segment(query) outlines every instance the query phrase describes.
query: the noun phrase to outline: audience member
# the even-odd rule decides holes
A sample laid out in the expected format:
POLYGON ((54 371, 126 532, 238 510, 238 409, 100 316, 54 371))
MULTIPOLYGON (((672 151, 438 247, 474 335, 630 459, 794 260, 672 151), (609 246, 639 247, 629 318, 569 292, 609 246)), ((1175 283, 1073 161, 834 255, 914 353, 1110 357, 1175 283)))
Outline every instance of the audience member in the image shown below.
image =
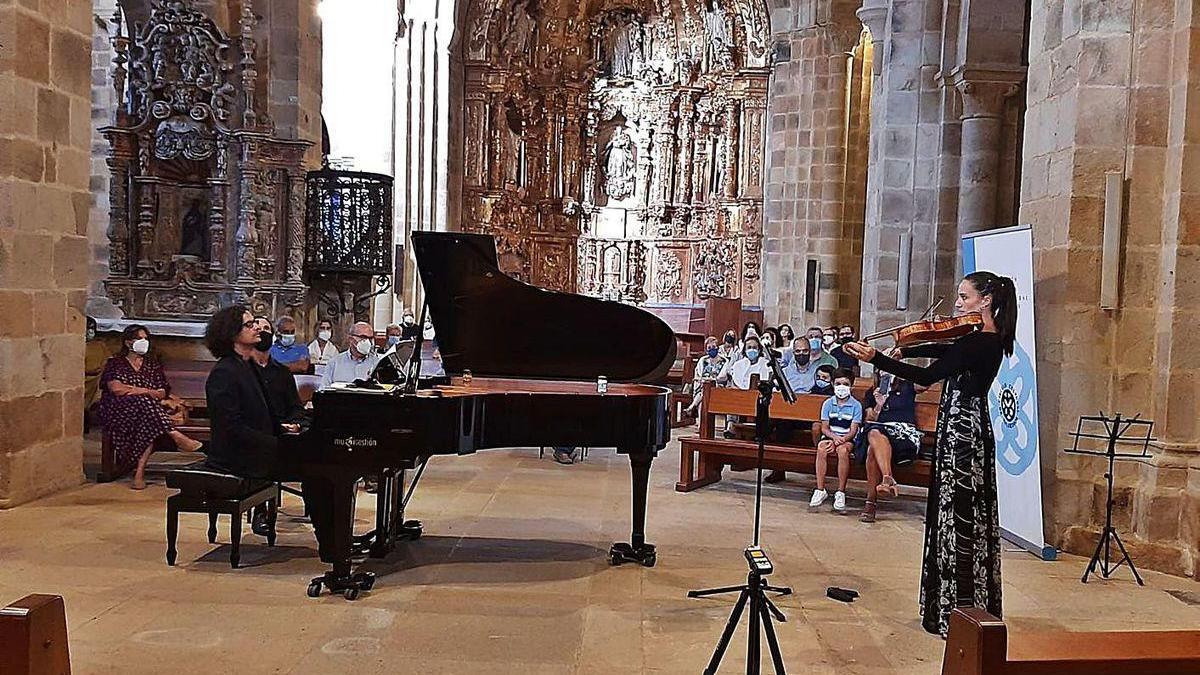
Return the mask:
POLYGON ((268 404, 275 418, 281 422, 298 422, 306 416, 299 394, 293 371, 274 357, 276 343, 273 336, 270 322, 264 317, 256 317, 254 329, 258 332, 259 337, 251 356, 251 360, 263 369, 261 373, 268 404))
POLYGON ((821 428, 822 438, 817 446, 815 467, 817 487, 810 501, 810 507, 819 507, 829 497, 825 487, 828 457, 837 454, 837 464, 838 486, 834 496, 833 508, 837 511, 844 511, 846 505, 845 492, 850 470, 850 458, 854 439, 863 420, 863 409, 861 404, 851 396, 851 388, 854 378, 852 373, 839 369, 834 374, 834 394, 823 404, 821 414, 821 428))
POLYGON ((736 332, 731 329, 724 334, 722 343, 719 347, 720 355, 728 361, 737 358, 740 353, 738 349, 738 340, 736 332))
MULTIPOLYGON (((808 343, 803 339, 795 341, 783 368, 784 375, 795 394, 807 394, 811 392, 815 382, 818 365, 811 363, 808 343)), ((813 442, 815 446, 820 440, 819 427, 807 422, 800 422, 792 420, 777 420, 775 424, 775 436, 778 441, 785 444, 791 442, 795 431, 802 429, 813 434, 813 442)), ((763 480, 768 483, 777 483, 785 480, 786 474, 781 470, 772 470, 763 480)))
POLYGON ((275 343, 270 349, 270 355, 274 360, 288 368, 291 372, 303 374, 308 372, 310 367, 310 353, 308 348, 296 343, 296 323, 292 317, 284 315, 278 318, 275 325, 276 330, 275 343))
POLYGON ((332 323, 327 320, 320 320, 316 326, 317 336, 308 346, 310 361, 313 365, 315 374, 322 376, 327 363, 339 354, 339 350, 332 340, 332 323))
POLYGON ((837 329, 833 327, 828 327, 823 329, 822 336, 822 341, 824 349, 828 352, 833 349, 837 342, 837 329))
POLYGON ((694 416, 702 402, 704 381, 715 381, 723 369, 728 359, 720 354, 720 350, 715 336, 708 336, 704 342, 705 353, 697 362, 692 385, 693 399, 684 412, 689 416, 694 416))
POLYGON ((369 323, 356 322, 348 333, 348 349, 332 359, 327 366, 323 375, 321 387, 325 388, 335 383, 347 383, 368 378, 382 356, 374 349, 374 332, 369 323))
POLYGON ((857 376, 860 372, 859 368, 860 364, 858 360, 847 354, 843 348, 845 344, 855 341, 855 329, 849 325, 844 325, 839 328, 837 344, 830 352, 838 363, 840 368, 852 370, 857 376))
POLYGON ((745 342, 745 349, 741 358, 733 362, 727 362, 716 379, 719 384, 728 384, 734 387, 742 389, 750 389, 752 375, 758 375, 761 380, 765 380, 771 375, 767 359, 763 357, 761 341, 756 337, 750 335, 745 342))
POLYGON ((778 327, 779 334, 783 341, 777 348, 785 352, 791 349, 792 345, 795 340, 795 334, 790 324, 784 323, 778 327))
POLYGON ((916 395, 925 388, 877 370, 875 385, 864 395, 865 422, 863 428, 864 434, 856 443, 857 454, 861 453, 867 469, 867 501, 860 520, 864 522, 875 522, 878 496, 896 497, 898 493, 897 484, 892 474, 893 463, 900 464, 914 461, 920 448, 922 435, 916 426, 916 395))
MULTIPOLYGON (((809 329, 809 335, 806 340, 798 340, 794 346, 798 346, 802 344, 807 344, 810 357, 810 361, 816 369, 826 364, 836 369, 838 362, 825 350, 822 337, 818 334, 813 336, 814 329, 809 329)), ((794 354, 794 348, 793 351, 786 354, 785 361, 790 361, 794 354)))
POLYGON ((97 335, 97 322, 91 317, 87 317, 85 334, 84 391, 83 403, 85 432, 89 430, 89 416, 88 411, 100 400, 100 377, 111 354, 102 341, 96 339, 97 335))
POLYGON ((836 370, 835 366, 828 364, 824 364, 817 368, 811 393, 823 395, 831 395, 833 392, 833 377, 836 370))
POLYGON ((387 326, 385 330, 386 340, 386 345, 385 352, 390 351, 403 340, 403 328, 398 324, 392 323, 387 326))
POLYGON ((122 348, 118 354, 108 359, 99 380, 100 395, 99 416, 114 453, 117 475, 123 474, 135 465, 132 488, 138 491, 146 487, 144 476, 145 466, 159 437, 169 437, 180 450, 190 452, 202 450, 203 444, 179 432, 175 427, 182 422, 183 410, 177 399, 174 405, 175 416, 167 407, 170 388, 160 363, 150 351, 149 330, 142 325, 130 325, 123 332, 122 348))
POLYGON ((771 327, 766 327, 762 335, 761 339, 764 349, 771 349, 777 359, 782 358, 782 346, 783 340, 779 333, 778 329, 771 327))
POLYGON ((417 323, 412 309, 405 309, 402 315, 401 336, 404 340, 414 339, 422 332, 417 323))

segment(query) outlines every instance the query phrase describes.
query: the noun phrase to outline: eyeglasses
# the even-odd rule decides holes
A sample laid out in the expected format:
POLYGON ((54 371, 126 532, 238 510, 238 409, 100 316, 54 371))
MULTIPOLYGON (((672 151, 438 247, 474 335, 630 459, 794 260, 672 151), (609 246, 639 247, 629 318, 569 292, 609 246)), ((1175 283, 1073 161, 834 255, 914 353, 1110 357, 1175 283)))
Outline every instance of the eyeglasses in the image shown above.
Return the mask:
POLYGON ((252 328, 256 324, 257 320, 252 319, 252 320, 242 323, 242 328, 252 328))
POLYGON ((351 334, 351 338, 352 337, 359 339, 372 339, 375 337, 372 335, 367 335, 367 336, 355 334, 351 334))

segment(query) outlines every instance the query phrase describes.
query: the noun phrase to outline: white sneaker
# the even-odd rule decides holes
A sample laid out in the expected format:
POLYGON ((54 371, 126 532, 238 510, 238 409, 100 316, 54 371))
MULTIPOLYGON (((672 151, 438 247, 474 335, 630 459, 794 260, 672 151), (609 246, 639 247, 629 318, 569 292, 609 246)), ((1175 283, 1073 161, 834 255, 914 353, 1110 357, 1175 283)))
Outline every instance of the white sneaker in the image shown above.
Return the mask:
POLYGON ((828 492, 822 489, 816 489, 813 494, 809 505, 813 508, 821 506, 828 497, 828 492))
POLYGON ((837 511, 844 511, 846 507, 846 497, 845 493, 841 491, 837 491, 834 496, 833 508, 837 511))

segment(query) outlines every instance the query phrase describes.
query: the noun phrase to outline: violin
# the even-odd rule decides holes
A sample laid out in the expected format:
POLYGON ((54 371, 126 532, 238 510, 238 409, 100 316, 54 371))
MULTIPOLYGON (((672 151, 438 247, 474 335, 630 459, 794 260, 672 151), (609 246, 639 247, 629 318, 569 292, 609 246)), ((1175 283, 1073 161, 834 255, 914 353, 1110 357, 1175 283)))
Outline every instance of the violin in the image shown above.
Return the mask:
POLYGON ((917 321, 862 337, 861 341, 866 342, 890 336, 898 348, 933 342, 941 342, 955 339, 983 329, 982 315, 978 313, 968 313, 956 317, 917 321))

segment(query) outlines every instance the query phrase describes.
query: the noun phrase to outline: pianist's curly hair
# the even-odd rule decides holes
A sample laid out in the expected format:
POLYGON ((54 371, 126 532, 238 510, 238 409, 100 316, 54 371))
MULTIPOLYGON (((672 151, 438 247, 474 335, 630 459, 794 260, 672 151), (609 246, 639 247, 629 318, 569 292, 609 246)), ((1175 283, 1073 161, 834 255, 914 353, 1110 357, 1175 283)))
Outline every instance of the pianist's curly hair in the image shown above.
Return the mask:
POLYGON ((205 344, 214 357, 221 358, 234 353, 234 341, 243 326, 243 316, 249 311, 244 305, 232 305, 216 312, 208 322, 205 333, 205 344))

